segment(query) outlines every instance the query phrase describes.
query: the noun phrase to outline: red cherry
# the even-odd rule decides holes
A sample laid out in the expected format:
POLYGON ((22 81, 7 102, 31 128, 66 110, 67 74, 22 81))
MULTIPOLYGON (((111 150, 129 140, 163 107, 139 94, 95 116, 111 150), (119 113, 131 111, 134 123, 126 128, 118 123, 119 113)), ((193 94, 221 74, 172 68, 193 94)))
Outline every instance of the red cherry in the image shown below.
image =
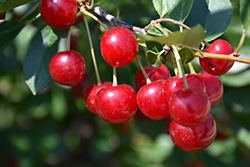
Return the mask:
POLYGON ((78 83, 83 77, 85 73, 86 67, 85 61, 81 54, 75 51, 62 51, 64 52, 60 52, 54 55, 51 60, 49 66, 50 73, 52 78, 57 82, 63 85, 72 86, 78 83))
POLYGON ((84 91, 90 79, 90 74, 85 74, 81 81, 77 83, 78 84, 72 86, 71 89, 72 94, 76 97, 83 98, 84 98, 84 91))
MULTIPOLYGON (((200 64, 204 70, 210 74, 215 75, 220 75, 224 74, 233 66, 234 62, 235 61, 231 61, 219 59, 203 58, 199 58, 200 64)), ((231 44, 224 40, 220 39, 219 39, 212 43, 210 47, 204 50, 203 51, 203 52, 219 54, 232 54, 234 51, 233 46, 232 48, 231 44)))
POLYGON ((19 167, 20 166, 18 161, 17 160, 17 159, 12 156, 9 156, 7 160, 6 167, 19 167))
POLYGON ((77 41, 78 43, 78 36, 74 34, 71 34, 70 41, 70 50, 74 50, 77 51, 78 50, 78 46, 77 41))
MULTIPOLYGON (((175 76, 168 79, 167 80, 165 84, 166 100, 169 101, 169 100, 174 93, 180 90, 185 88, 184 82, 183 79, 178 76, 175 76)), ((204 91, 202 92, 206 92, 206 90, 204 82, 200 76, 193 74, 185 74, 188 85, 190 89, 198 89, 204 91)))
POLYGON ((98 115, 97 111, 96 110, 96 105, 95 101, 96 97, 97 94, 100 89, 112 86, 112 82, 104 82, 100 85, 97 85, 97 83, 95 83, 89 86, 88 87, 85 92, 84 94, 84 98, 85 104, 88 110, 92 113, 96 115, 98 115))
POLYGON ((129 85, 124 84, 122 85, 114 86, 103 88, 97 93, 96 100, 96 106, 97 112, 101 118, 108 122, 113 123, 122 123, 127 121, 131 119, 135 114, 137 110, 136 92, 134 88, 129 85))
MULTIPOLYGON (((171 77, 171 75, 169 71, 166 66, 162 64, 161 67, 156 67, 145 65, 144 67, 145 71, 147 74, 149 78, 152 82, 157 80, 162 79, 166 80, 171 77)), ((146 81, 141 69, 140 69, 136 72, 135 76, 135 80, 136 86, 139 90, 142 86, 146 85, 146 81)))
POLYGON ((61 29, 69 28, 70 27, 74 24, 76 17, 76 16, 78 9, 77 1, 75 0, 42 0, 40 8, 41 15, 44 21, 50 26, 54 28, 61 29))
POLYGON ((84 18, 84 16, 82 15, 78 16, 77 16, 75 21, 73 25, 76 25, 82 22, 84 18))
POLYGON ((143 114, 149 118, 151 119, 158 120, 163 119, 169 116, 168 103, 165 99, 165 89, 164 91, 165 80, 159 80, 151 83, 143 86, 144 87, 141 87, 137 94, 137 102, 138 106, 143 114))
POLYGON ((1 12, 0 15, 0 20, 4 20, 5 18, 6 12, 1 12))
POLYGON ((214 119, 210 114, 208 118, 208 119, 200 125, 192 127, 186 127, 179 124, 173 120, 170 125, 170 134, 171 138, 176 146, 182 150, 188 152, 193 152, 205 149, 206 148, 213 142, 216 136, 216 123, 214 119))
POLYGON ((136 38, 134 34, 129 29, 122 27, 115 27, 110 29, 104 33, 101 39, 101 49, 102 55, 105 61, 110 65, 114 67, 122 67, 127 65, 131 63, 136 57, 138 53, 138 43, 136 38))
POLYGON ((169 101, 169 111, 172 118, 174 120, 178 123, 184 126, 196 126, 200 124, 205 121, 208 117, 210 113, 211 105, 208 96, 203 91, 196 89, 183 89, 174 93, 171 97, 169 101))
POLYGON ((205 84, 206 88, 206 92, 208 96, 211 103, 211 108, 217 105, 220 101, 223 95, 223 85, 219 77, 214 75, 212 75, 204 71, 200 72, 198 74, 203 80, 205 84))

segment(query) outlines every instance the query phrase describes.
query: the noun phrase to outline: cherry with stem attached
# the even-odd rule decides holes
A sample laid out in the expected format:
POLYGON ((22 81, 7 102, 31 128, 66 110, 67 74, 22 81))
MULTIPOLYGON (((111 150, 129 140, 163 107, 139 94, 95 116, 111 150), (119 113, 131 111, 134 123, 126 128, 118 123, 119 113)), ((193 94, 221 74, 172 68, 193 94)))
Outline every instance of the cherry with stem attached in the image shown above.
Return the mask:
POLYGON ((137 94, 137 102, 138 106, 143 114, 149 118, 151 119, 158 120, 163 119, 169 116, 168 102, 166 101, 165 96, 165 91, 164 87, 165 83, 165 80, 158 80, 153 82, 152 82, 140 88, 137 94))

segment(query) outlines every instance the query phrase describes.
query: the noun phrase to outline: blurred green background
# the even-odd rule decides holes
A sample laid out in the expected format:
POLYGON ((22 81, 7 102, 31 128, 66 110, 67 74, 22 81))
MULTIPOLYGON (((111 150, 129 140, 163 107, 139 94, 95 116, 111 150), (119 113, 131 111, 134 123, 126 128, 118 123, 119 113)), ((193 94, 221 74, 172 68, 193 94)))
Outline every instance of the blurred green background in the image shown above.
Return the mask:
MULTIPOLYGON (((34 97, 25 82, 22 70, 22 64, 27 50, 32 39, 38 30, 46 25, 41 18, 33 23, 26 26, 9 47, 0 53, 0 166, 7 167, 113 167, 214 167, 250 167, 250 161, 250 84, 250 70, 248 64, 236 63, 228 73, 220 77, 224 85, 224 96, 219 105, 213 108, 211 112, 217 123, 218 136, 211 146, 204 150, 192 153, 183 152, 173 144, 168 133, 169 119, 154 121, 144 117, 140 112, 129 122, 122 124, 111 124, 104 121, 99 117, 92 114, 86 109, 83 99, 74 96, 70 87, 64 87, 53 82, 34 97)), ((158 17, 151 1, 139 0, 101 0, 98 5, 120 19, 132 25, 143 27, 158 17)), ((96 81, 85 26, 83 22, 74 27, 77 38, 77 49, 85 58, 87 65, 87 72, 83 80, 86 87, 96 81)), ((88 18, 101 78, 104 81, 112 81, 112 68, 105 63, 101 57, 99 44, 101 32, 98 24, 92 20, 88 18)), ((241 36, 242 29, 238 11, 238 0, 232 1, 234 15, 230 26, 221 38, 226 39, 236 48, 241 36)), ((138 69, 136 62, 117 70, 119 83, 126 83, 135 87, 134 79, 135 73, 138 69)), ((27 12, 35 3, 31 3, 7 12, 6 20, 17 20, 27 12)), ((250 59, 250 29, 243 47, 240 52, 242 57, 250 59)), ((196 60, 194 64, 197 71, 202 70, 196 60)), ((169 28, 174 30, 176 27, 169 24, 169 28)), ((142 51, 140 56, 144 56, 142 51)), ((167 65, 172 72, 171 67, 167 65)))

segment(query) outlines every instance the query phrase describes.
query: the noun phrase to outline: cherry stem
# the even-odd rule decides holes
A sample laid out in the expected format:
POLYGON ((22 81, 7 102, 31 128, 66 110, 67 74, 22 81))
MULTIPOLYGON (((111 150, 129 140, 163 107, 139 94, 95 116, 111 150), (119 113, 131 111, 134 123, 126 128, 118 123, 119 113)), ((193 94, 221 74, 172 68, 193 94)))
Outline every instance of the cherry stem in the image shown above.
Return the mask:
POLYGON ((85 4, 86 6, 89 10, 92 9, 92 8, 94 4, 94 0, 90 0, 90 6, 87 4, 85 4))
MULTIPOLYGON (((112 15, 108 13, 103 9, 99 7, 94 5, 91 10, 94 14, 98 15, 103 18, 104 18, 117 26, 120 26, 125 27, 133 31, 138 34, 140 33, 145 34, 147 33, 146 30, 158 23, 168 21, 166 22, 171 22, 175 24, 179 25, 189 30, 191 29, 191 28, 184 24, 178 21, 168 18, 163 18, 152 21, 151 22, 149 25, 144 28, 142 28, 130 25, 127 23, 116 18, 112 15)), ((237 56, 240 49, 241 48, 244 41, 246 35, 246 31, 243 31, 243 34, 240 42, 238 48, 234 54, 233 53, 234 56, 216 55, 209 55, 206 57, 218 59, 223 59, 228 60, 241 62, 250 64, 250 60, 234 57, 237 56)), ((96 16, 86 11, 85 7, 83 6, 82 5, 81 10, 84 14, 88 15, 107 29, 107 26, 100 21, 96 16)), ((197 53, 196 52, 195 56, 203 58, 203 57, 202 53, 197 50, 196 49, 197 53)), ((211 45, 203 39, 203 43, 208 47, 211 45)), ((249 26, 250 22, 245 28, 249 26)))
POLYGON ((117 86, 118 84, 117 78, 116 67, 113 67, 113 85, 111 86, 117 86))
POLYGON ((81 12, 85 15, 89 16, 90 17, 96 21, 106 30, 108 30, 108 27, 102 22, 94 15, 90 13, 83 7, 81 7, 81 12))
POLYGON ((90 45, 90 47, 92 58, 93 63, 95 71, 97 81, 97 85, 101 85, 102 84, 99 73, 98 68, 98 67, 95 56, 94 49, 91 37, 91 34, 89 28, 88 22, 86 18, 84 18, 84 20, 87 32, 90 45))
POLYGON ((191 62, 190 63, 189 61, 188 66, 190 70, 191 74, 197 74, 191 62))
POLYGON ((147 84, 151 83, 152 82, 148 76, 140 61, 138 55, 136 58, 136 62, 137 62, 145 78, 147 84))
POLYGON ((250 22, 250 20, 247 25, 244 27, 240 41, 237 48, 236 47, 235 54, 239 54, 238 53, 243 45, 244 42, 246 37, 247 32, 250 22))
POLYGON ((32 23, 34 21, 41 17, 41 13, 38 14, 32 19, 26 22, 26 24, 32 23))
POLYGON ((176 60, 178 72, 179 78, 181 78, 182 76, 184 83, 186 89, 187 89, 189 88, 187 82, 185 75, 185 73, 182 63, 180 56, 177 49, 174 45, 172 45, 173 53, 174 51, 174 56, 176 60))
POLYGON ((207 53, 203 53, 204 57, 200 54, 202 53, 197 52, 196 51, 195 56, 202 58, 207 58, 220 59, 224 60, 235 61, 245 63, 250 64, 250 60, 248 59, 246 59, 238 57, 235 56, 234 53, 229 55, 217 54, 209 53, 205 52, 207 53))
POLYGON ((70 43, 72 30, 72 26, 71 26, 68 31, 67 39, 66 44, 66 50, 70 50, 70 43))

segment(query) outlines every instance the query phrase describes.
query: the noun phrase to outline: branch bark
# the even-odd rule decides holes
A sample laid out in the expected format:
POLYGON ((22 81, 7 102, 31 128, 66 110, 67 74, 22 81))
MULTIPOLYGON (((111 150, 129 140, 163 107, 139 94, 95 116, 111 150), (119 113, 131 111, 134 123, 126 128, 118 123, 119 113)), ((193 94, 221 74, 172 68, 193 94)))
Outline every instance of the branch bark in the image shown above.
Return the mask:
POLYGON ((140 27, 133 26, 127 23, 116 18, 112 15, 108 13, 103 9, 97 6, 93 6, 91 10, 92 12, 101 17, 104 18, 109 21, 113 23, 114 25, 119 26, 125 27, 138 34, 141 33, 146 34, 146 32, 144 28, 140 28, 140 27))

